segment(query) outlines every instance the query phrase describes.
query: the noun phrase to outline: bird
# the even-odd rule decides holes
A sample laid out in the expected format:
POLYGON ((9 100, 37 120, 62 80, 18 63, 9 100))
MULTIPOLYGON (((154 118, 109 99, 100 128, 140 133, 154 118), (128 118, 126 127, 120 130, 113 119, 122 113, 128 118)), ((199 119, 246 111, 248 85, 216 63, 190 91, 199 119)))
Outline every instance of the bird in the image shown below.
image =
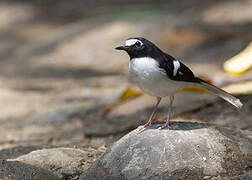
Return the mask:
POLYGON ((124 45, 114 48, 117 50, 122 50, 128 53, 130 59, 129 64, 129 74, 130 80, 134 83, 143 91, 151 96, 156 97, 156 103, 154 109, 147 122, 147 123, 139 127, 140 130, 152 125, 153 118, 157 112, 158 107, 163 97, 169 97, 170 100, 168 112, 165 123, 158 128, 159 130, 166 128, 170 129, 170 123, 172 107, 174 101, 174 97, 176 93, 185 88, 193 87, 197 86, 203 88, 209 92, 220 97, 233 105, 237 108, 241 108, 243 105, 240 100, 227 92, 197 77, 194 74, 187 66, 177 59, 170 55, 164 52, 152 42, 142 37, 133 37, 127 39, 124 45))

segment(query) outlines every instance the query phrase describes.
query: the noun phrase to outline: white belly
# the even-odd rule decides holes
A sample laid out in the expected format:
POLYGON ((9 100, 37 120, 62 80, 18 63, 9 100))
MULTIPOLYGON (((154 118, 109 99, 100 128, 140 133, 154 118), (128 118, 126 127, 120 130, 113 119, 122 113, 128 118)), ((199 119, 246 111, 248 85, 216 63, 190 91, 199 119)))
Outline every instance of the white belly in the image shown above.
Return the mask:
POLYGON ((167 96, 172 95, 183 88, 193 86, 193 83, 189 83, 180 81, 174 81, 169 79, 165 73, 161 71, 161 70, 158 66, 157 62, 151 58, 136 58, 131 60, 129 64, 130 74, 130 78, 134 83, 138 85, 140 89, 141 89, 148 94, 152 96, 159 97, 163 97, 167 96))

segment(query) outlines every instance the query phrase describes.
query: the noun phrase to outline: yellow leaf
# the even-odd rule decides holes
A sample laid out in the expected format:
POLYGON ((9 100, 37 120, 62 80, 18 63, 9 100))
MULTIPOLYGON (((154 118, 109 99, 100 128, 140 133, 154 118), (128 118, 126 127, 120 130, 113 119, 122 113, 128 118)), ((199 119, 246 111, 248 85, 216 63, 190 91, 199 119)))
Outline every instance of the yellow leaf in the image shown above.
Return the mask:
POLYGON ((201 93, 209 92, 207 90, 198 86, 194 86, 192 87, 184 88, 178 92, 185 92, 192 91, 203 92, 201 93))
POLYGON ((250 42, 250 44, 241 52, 235 56, 228 60, 223 64, 223 67, 225 71, 231 74, 235 74, 238 75, 242 74, 252 68, 252 42, 250 42))
POLYGON ((222 89, 230 93, 235 94, 251 94, 252 92, 252 81, 248 81, 246 82, 240 83, 228 85, 223 88, 222 89))
POLYGON ((120 97, 120 101, 122 102, 131 98, 140 96, 144 94, 144 93, 138 90, 132 89, 134 88, 127 87, 123 92, 121 96, 120 97))

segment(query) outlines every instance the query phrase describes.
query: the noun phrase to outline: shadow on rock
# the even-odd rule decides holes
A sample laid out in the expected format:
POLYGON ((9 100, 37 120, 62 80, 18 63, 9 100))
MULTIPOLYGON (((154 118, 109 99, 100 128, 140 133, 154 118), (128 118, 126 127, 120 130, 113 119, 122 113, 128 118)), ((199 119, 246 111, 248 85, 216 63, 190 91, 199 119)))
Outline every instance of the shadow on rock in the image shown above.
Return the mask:
POLYGON ((43 179, 52 180, 57 180, 60 178, 53 173, 43 168, 38 167, 34 166, 24 163, 16 161, 12 161, 0 160, 0 178, 3 179, 28 179, 39 180, 43 179))
MULTIPOLYGON (((196 129, 207 128, 208 126, 208 125, 204 123, 194 122, 172 122, 171 120, 170 125, 170 129, 168 130, 174 130, 181 131, 179 130, 187 131, 196 129)), ((151 129, 157 129, 162 125, 164 124, 155 124, 151 126, 146 128, 146 130, 151 129)), ((165 131, 169 129, 164 129, 161 131, 165 131)))

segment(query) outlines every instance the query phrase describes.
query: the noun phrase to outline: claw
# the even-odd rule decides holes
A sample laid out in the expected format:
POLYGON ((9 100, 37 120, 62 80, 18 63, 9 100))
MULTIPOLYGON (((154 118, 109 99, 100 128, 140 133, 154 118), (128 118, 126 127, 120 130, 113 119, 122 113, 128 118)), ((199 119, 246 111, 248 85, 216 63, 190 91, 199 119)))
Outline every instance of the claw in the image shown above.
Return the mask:
POLYGON ((159 130, 163 130, 161 129, 167 128, 169 130, 172 128, 168 125, 170 124, 165 124, 161 126, 157 129, 159 130))
POLYGON ((146 126, 145 125, 141 125, 140 127, 139 125, 137 129, 140 131, 144 130, 146 126))

